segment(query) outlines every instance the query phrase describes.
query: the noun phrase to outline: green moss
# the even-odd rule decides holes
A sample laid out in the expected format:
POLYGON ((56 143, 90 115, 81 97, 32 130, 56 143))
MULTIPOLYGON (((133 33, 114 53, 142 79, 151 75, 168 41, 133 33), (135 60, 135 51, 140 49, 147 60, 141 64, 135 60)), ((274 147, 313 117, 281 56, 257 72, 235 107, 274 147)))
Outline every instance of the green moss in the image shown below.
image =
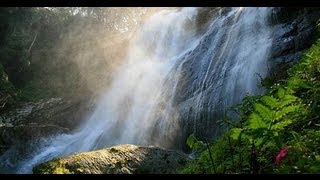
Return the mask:
POLYGON ((71 172, 65 167, 65 163, 62 161, 64 160, 56 159, 45 163, 43 163, 39 165, 34 168, 33 169, 33 173, 38 174, 69 174, 73 173, 71 172))

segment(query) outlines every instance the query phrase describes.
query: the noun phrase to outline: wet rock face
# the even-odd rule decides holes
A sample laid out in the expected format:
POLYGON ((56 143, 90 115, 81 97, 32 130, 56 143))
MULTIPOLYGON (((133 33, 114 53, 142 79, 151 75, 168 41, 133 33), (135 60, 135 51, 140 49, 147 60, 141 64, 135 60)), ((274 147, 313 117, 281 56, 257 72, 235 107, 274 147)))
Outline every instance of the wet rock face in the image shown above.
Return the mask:
POLYGON ((29 144, 43 138, 61 133, 65 133, 72 130, 80 124, 93 108, 93 105, 89 103, 87 99, 78 100, 78 101, 65 100, 61 98, 52 98, 48 99, 44 99, 37 102, 30 102, 22 105, 21 107, 8 112, 1 115, 0 130, 0 155, 13 146, 29 147, 29 144))
POLYGON ((43 163, 33 168, 33 173, 40 174, 116 174, 161 174, 176 173, 176 171, 185 165, 189 159, 185 154, 177 151, 166 150, 155 147, 144 147, 132 145, 120 145, 100 150, 82 153, 56 159, 43 163))
POLYGON ((55 134, 68 132, 68 130, 69 129, 54 125, 41 125, 33 123, 30 124, 14 126, 10 125, 6 125, 0 126, 0 155, 2 154, 13 146, 17 147, 20 146, 26 148, 29 146, 23 146, 28 144, 40 139, 41 138, 47 137, 55 134))
POLYGON ((39 124, 51 124, 71 129, 78 125, 84 118, 93 108, 93 104, 87 101, 89 99, 72 100, 68 100, 60 98, 52 98, 48 99, 44 99, 37 102, 31 102, 23 104, 21 107, 8 112, 1 115, 1 120, 2 124, 17 125, 34 123, 39 124))
POLYGON ((272 23, 274 24, 274 28, 273 43, 269 60, 270 70, 271 74, 279 64, 288 64, 290 67, 300 59, 302 54, 305 50, 309 48, 315 39, 314 34, 317 22, 320 18, 320 8, 275 8, 273 14, 273 18, 272 23))

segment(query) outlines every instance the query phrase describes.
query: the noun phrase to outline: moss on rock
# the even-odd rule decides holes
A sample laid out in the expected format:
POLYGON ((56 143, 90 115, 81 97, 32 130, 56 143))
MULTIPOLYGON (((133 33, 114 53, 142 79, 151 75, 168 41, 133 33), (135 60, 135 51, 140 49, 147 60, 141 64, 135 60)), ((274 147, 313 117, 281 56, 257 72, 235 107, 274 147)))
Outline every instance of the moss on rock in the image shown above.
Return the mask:
POLYGON ((65 166, 65 162, 61 161, 59 160, 61 159, 56 159, 52 161, 50 161, 47 163, 45 163, 41 164, 33 169, 34 173, 51 174, 70 174, 70 172, 65 166))
POLYGON ((171 150, 167 150, 156 147, 144 147, 132 145, 120 145, 100 150, 82 153, 56 159, 46 162, 34 167, 33 172, 39 174, 58 174, 62 173, 69 174, 124 174, 147 173, 155 174, 160 173, 175 173, 181 166, 190 159, 186 155, 180 152, 171 150))

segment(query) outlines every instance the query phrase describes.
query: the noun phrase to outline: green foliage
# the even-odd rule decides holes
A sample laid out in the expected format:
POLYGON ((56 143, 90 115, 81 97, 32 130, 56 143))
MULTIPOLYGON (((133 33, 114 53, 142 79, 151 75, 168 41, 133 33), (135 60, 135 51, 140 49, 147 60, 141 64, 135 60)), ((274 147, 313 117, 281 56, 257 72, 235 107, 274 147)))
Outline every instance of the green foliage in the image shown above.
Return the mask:
POLYGON ((192 134, 187 138, 186 145, 187 143, 188 147, 190 147, 192 151, 196 151, 199 150, 204 147, 204 143, 203 142, 198 140, 195 136, 196 135, 192 134))
POLYGON ((34 168, 33 169, 33 173, 38 174, 71 174, 71 172, 66 167, 66 163, 59 159, 55 159, 49 162, 45 163, 39 165, 34 168))
POLYGON ((320 38, 304 55, 298 64, 289 69, 287 78, 282 80, 281 84, 277 83, 269 86, 266 94, 262 96, 249 96, 245 98, 241 104, 234 107, 233 109, 239 116, 238 123, 230 127, 228 131, 210 145, 213 162, 208 161, 209 157, 208 150, 203 151, 197 159, 187 165, 180 173, 318 173, 320 170, 320 118, 319 114, 320 110, 320 38), (283 147, 288 147, 288 153, 281 160, 279 164, 275 164, 275 158, 283 147), (212 164, 215 165, 213 169, 212 164))
POLYGON ((230 137, 235 140, 238 140, 239 139, 241 134, 243 131, 243 129, 239 128, 233 128, 232 130, 231 128, 231 133, 230 137))
POLYGON ((268 127, 264 120, 256 113, 252 113, 249 118, 249 128, 254 129, 266 128, 268 127))

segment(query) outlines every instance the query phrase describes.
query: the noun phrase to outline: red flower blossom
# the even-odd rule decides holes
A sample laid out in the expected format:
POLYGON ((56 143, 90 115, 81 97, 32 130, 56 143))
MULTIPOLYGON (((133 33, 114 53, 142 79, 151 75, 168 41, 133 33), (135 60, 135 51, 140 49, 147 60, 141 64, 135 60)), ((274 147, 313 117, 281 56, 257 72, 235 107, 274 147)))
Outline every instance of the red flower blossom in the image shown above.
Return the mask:
POLYGON ((279 164, 282 159, 282 158, 286 156, 288 151, 288 147, 286 147, 282 149, 281 150, 277 156, 276 157, 275 163, 278 164, 279 164))

